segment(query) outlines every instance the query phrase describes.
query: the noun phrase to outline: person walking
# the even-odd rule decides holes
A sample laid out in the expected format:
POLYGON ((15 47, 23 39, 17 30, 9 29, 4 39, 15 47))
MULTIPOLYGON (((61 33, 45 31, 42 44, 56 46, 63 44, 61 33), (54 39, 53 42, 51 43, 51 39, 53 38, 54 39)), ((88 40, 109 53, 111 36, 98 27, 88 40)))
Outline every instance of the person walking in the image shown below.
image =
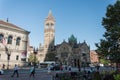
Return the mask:
POLYGON ((2 68, 5 69, 5 64, 3 64, 2 68))
POLYGON ((30 78, 31 76, 35 77, 35 74, 34 76, 35 72, 35 68, 33 67, 31 67, 30 70, 30 78))
POLYGON ((68 66, 68 70, 71 71, 71 66, 68 66))
POLYGON ((11 77, 14 77, 15 74, 17 74, 17 78, 18 76, 19 78, 18 67, 15 63, 14 71, 11 77))

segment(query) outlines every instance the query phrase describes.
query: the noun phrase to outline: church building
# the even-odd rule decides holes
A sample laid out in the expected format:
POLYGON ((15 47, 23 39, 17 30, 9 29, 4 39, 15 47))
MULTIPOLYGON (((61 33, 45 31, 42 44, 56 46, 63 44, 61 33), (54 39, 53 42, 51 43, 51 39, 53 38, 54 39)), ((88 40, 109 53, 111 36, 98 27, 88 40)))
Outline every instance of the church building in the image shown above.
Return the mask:
POLYGON ((43 46, 41 43, 38 50, 37 58, 38 58, 40 62, 49 61, 55 61, 60 64, 64 65, 75 66, 73 67, 87 66, 91 63, 90 60, 90 48, 87 44, 85 40, 83 43, 77 43, 77 39, 73 36, 75 35, 71 35, 69 39, 68 37, 68 42, 65 41, 65 40, 60 44, 55 45, 55 18, 53 16, 51 11, 50 10, 46 19, 45 18, 44 27, 44 42, 43 46))

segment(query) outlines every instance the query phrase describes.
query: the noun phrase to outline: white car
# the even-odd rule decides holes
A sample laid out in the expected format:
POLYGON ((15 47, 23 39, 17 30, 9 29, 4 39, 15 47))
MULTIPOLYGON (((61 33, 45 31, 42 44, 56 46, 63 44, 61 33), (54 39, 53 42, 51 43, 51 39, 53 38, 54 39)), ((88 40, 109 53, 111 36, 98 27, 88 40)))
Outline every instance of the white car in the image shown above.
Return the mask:
POLYGON ((3 75, 4 73, 4 71, 0 69, 0 75, 3 75))

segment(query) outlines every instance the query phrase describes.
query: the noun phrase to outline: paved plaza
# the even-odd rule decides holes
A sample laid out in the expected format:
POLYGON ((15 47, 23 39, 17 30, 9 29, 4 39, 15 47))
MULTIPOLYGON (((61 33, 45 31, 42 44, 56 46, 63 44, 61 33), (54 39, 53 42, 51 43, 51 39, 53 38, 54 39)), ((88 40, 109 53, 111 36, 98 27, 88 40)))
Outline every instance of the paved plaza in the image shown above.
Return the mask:
POLYGON ((33 76, 29 77, 30 73, 26 71, 29 71, 27 70, 21 70, 23 71, 19 71, 19 77, 16 77, 16 75, 13 77, 11 77, 11 76, 13 72, 14 71, 10 71, 3 75, 0 75, 0 80, 52 80, 52 75, 53 77, 54 73, 53 71, 50 75, 47 71, 37 71, 34 78, 33 76))
MULTIPOLYGON (((29 69, 20 69, 19 72, 19 77, 16 77, 16 75, 13 77, 10 76, 13 74, 13 70, 7 70, 3 71, 6 73, 4 75, 0 75, 0 80, 53 80, 53 75, 54 77, 56 73, 66 72, 70 72, 68 71, 51 71, 51 73, 48 73, 47 69, 38 69, 40 68, 36 69, 35 77, 29 77, 30 73, 29 69)), ((106 67, 101 67, 100 69, 100 73, 102 71, 110 71, 113 69, 109 67, 104 68, 106 67)), ((79 71, 77 70, 72 68, 72 71, 79 71)), ((86 69, 87 71, 87 68, 86 69)))
POLYGON ((0 80, 52 80, 52 75, 47 73, 41 73, 43 74, 40 73, 38 74, 36 74, 35 77, 29 77, 29 74, 20 74, 19 77, 13 76, 15 77, 11 77, 11 75, 2 75, 0 76, 0 80))

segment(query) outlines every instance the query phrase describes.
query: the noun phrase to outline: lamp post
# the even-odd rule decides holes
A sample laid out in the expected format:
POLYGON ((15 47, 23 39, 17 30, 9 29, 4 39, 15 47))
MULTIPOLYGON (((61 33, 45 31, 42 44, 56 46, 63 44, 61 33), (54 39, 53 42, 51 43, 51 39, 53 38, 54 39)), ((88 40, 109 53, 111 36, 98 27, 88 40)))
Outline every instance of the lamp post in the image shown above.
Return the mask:
POLYGON ((85 52, 83 55, 83 65, 84 71, 85 71, 87 60, 85 52))
POLYGON ((81 69, 80 66, 80 62, 78 58, 77 62, 78 68, 79 73, 81 69))
POLYGON ((55 56, 55 62, 58 63, 58 56, 55 56))
POLYGON ((33 51, 34 55, 34 68, 35 70, 36 61, 35 63, 36 59, 36 55, 38 50, 34 48, 34 53, 33 51))
POLYGON ((6 46, 5 45, 5 49, 7 56, 7 61, 8 61, 7 65, 7 69, 9 69, 9 62, 11 54, 11 50, 10 52, 6 46))
POLYGON ((8 63, 7 68, 9 71, 9 62, 11 54, 11 52, 8 52, 7 57, 8 63))

